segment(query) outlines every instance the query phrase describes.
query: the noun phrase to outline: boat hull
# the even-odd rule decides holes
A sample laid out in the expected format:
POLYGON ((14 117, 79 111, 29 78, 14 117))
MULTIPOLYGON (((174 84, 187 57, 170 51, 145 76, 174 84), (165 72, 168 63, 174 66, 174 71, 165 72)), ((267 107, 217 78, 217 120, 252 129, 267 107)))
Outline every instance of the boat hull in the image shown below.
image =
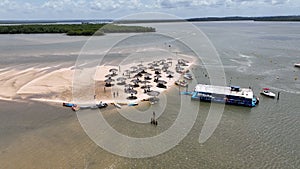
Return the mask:
POLYGON ((275 94, 267 94, 262 92, 259 94, 266 96, 266 97, 275 98, 276 97, 275 94))

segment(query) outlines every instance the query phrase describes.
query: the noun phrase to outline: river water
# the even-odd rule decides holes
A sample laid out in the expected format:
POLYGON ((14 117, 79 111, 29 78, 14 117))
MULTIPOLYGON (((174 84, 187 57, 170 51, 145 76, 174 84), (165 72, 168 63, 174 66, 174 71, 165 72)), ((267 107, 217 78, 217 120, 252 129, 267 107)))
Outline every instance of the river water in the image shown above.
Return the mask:
MULTIPOLYGON (((99 147, 85 134, 78 121, 75 113, 59 107, 30 101, 19 103, 0 101, 1 108, 0 113, 0 161, 5 168, 123 168, 290 168, 300 168, 300 134, 299 130, 300 122, 300 69, 293 67, 294 63, 300 62, 300 23, 248 22, 207 22, 205 23, 192 23, 205 33, 217 50, 222 61, 225 72, 227 84, 238 85, 244 87, 251 86, 254 92, 260 99, 260 104, 256 107, 252 108, 233 106, 225 106, 221 121, 212 136, 203 145, 198 142, 200 131, 205 121, 210 107, 210 103, 200 103, 198 115, 193 127, 186 137, 174 148, 164 153, 154 157, 142 159, 134 159, 121 157, 112 154, 99 147), (267 98, 258 94, 262 87, 269 87, 275 92, 281 92, 279 100, 267 98)), ((34 66, 38 67, 58 65, 62 67, 74 64, 82 46, 88 38, 84 37, 68 37, 64 35, 1 35, 0 48, 1 68, 15 68, 22 69, 34 66)), ((159 118, 159 127, 154 127, 148 124, 137 124, 127 120, 111 108, 101 112, 109 123, 118 131, 130 136, 143 137, 156 135, 168 129, 177 117, 179 96, 177 88, 172 88, 167 92, 168 104, 164 112, 159 118)), ((194 71, 196 77, 199 82, 208 83, 203 67, 197 67, 194 71)), ((119 34, 112 34, 97 38, 104 41, 124 36, 119 34)), ((164 23, 161 28, 174 27, 175 23, 164 23)), ((186 108, 186 113, 193 112, 192 108, 186 108)), ((192 51, 180 51, 188 54, 192 51)), ((180 99, 189 99, 188 95, 180 99)))

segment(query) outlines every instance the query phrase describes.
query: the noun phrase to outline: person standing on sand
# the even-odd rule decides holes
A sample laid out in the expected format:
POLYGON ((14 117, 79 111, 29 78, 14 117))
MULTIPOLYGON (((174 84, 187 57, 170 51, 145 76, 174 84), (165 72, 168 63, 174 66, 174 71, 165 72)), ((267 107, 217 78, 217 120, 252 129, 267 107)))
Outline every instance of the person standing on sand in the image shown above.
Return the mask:
POLYGON ((115 99, 115 92, 113 92, 113 96, 115 99))
POLYGON ((117 98, 119 95, 118 90, 117 92, 117 98))

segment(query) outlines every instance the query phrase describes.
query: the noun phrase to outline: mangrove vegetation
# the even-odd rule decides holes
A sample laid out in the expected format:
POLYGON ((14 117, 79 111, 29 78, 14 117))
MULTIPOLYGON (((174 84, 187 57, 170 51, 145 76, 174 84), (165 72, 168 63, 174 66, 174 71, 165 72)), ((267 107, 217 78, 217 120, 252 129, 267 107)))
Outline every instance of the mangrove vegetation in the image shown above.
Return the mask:
POLYGON ((99 35, 103 35, 106 33, 129 33, 150 32, 155 32, 155 28, 150 27, 134 26, 127 26, 112 24, 30 24, 26 25, 6 25, 0 26, 0 34, 41 34, 46 33, 50 34, 55 33, 64 33, 70 36, 84 36, 99 35))

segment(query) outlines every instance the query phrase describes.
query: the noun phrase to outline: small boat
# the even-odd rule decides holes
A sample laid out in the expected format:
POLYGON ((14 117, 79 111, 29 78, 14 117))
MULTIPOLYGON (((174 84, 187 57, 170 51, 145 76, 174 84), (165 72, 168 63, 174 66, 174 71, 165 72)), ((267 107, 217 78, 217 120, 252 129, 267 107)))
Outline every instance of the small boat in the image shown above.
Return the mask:
POLYGON ((78 111, 80 108, 80 107, 76 105, 77 106, 73 106, 70 108, 74 111, 78 111))
POLYGON ((294 66, 300 68, 300 63, 295 63, 294 66))
POLYGON ((71 103, 65 103, 64 101, 63 106, 66 107, 76 107, 78 105, 71 103))
POLYGON ((263 88, 263 89, 260 93, 260 94, 273 98, 275 98, 276 95, 272 92, 271 92, 269 88, 263 88))
POLYGON ((182 87, 186 87, 188 84, 186 80, 177 80, 176 82, 175 80, 175 84, 182 87))
POLYGON ((101 100, 99 104, 96 104, 96 107, 100 109, 103 108, 105 108, 109 105, 107 103, 103 103, 101 100))
POLYGON ((188 80, 192 80, 193 78, 191 74, 189 73, 185 73, 183 76, 184 78, 188 80))
POLYGON ((137 106, 139 104, 137 103, 129 103, 128 106, 137 106))

